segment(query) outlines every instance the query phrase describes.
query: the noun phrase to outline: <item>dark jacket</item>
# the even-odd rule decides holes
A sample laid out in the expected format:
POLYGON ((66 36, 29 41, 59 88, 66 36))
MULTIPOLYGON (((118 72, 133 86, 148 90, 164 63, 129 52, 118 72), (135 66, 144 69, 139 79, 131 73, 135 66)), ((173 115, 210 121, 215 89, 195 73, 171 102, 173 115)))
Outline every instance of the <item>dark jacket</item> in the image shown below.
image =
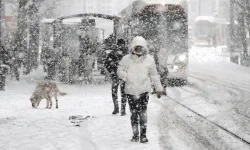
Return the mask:
POLYGON ((106 68, 111 75, 112 78, 118 77, 117 75, 117 71, 119 63, 124 56, 128 54, 128 48, 126 47, 123 48, 119 46, 115 46, 113 49, 108 55, 105 61, 105 64, 104 64, 106 68))

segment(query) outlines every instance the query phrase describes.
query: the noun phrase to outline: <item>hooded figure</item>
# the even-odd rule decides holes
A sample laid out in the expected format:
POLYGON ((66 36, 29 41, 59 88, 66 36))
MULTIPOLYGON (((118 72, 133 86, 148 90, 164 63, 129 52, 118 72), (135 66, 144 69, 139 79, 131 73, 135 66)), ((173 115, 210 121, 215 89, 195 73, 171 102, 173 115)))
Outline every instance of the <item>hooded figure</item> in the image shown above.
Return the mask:
POLYGON ((140 142, 144 143, 149 141, 146 136, 147 124, 147 106, 149 98, 149 93, 151 89, 152 83, 156 89, 157 96, 160 98, 163 88, 160 82, 160 78, 156 69, 156 65, 153 57, 148 54, 148 48, 146 40, 142 37, 138 36, 133 39, 130 48, 130 53, 122 58, 119 64, 118 70, 118 74, 119 78, 125 82, 125 93, 127 94, 128 102, 130 107, 131 115, 131 123, 133 132, 133 136, 131 141, 135 142, 139 141, 139 133, 138 126, 139 122, 138 121, 140 117, 140 142))

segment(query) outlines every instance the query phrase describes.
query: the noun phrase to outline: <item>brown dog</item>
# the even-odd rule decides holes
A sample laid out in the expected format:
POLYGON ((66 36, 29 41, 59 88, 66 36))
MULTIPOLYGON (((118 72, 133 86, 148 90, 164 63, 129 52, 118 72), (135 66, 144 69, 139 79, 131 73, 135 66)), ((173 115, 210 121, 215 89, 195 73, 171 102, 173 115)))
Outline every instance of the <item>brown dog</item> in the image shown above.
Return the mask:
POLYGON ((54 97, 56 101, 56 108, 58 108, 58 101, 57 96, 58 94, 62 96, 66 95, 66 93, 62 92, 60 92, 58 88, 56 83, 48 81, 42 81, 44 82, 39 82, 36 87, 35 90, 32 95, 30 99, 31 103, 33 108, 37 108, 39 105, 42 99, 46 99, 47 103, 46 109, 47 108, 51 109, 52 105, 52 97, 54 97))

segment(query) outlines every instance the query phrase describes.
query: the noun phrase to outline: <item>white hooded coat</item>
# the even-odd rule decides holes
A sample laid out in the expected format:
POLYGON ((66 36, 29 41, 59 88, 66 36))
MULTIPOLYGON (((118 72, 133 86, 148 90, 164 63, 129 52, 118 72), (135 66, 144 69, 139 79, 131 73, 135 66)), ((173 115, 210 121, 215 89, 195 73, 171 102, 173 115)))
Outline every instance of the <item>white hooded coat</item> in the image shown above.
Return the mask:
POLYGON ((154 59, 151 55, 148 54, 148 48, 146 40, 142 37, 138 36, 133 39, 133 40, 130 47, 130 52, 128 55, 124 56, 122 60, 120 61, 117 73, 120 79, 121 79, 126 82, 125 83, 125 90, 126 94, 133 95, 138 97, 141 94, 146 92, 150 92, 152 84, 156 87, 156 91, 163 91, 163 88, 160 82, 160 78, 156 69, 156 67, 154 59), (143 46, 145 51, 143 56, 139 57, 135 55, 132 54, 131 51, 135 46, 143 46))

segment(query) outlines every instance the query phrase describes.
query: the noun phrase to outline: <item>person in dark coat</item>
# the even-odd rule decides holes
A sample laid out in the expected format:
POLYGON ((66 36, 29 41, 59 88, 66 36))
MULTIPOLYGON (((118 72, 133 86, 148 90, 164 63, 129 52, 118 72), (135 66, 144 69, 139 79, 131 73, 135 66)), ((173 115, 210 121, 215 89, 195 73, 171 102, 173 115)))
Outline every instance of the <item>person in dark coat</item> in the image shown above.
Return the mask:
POLYGON ((128 48, 124 45, 126 45, 125 41, 122 39, 118 39, 117 44, 112 47, 112 50, 108 55, 105 61, 105 66, 107 70, 110 74, 112 82, 112 97, 114 105, 114 110, 112 114, 116 114, 119 113, 118 96, 118 88, 120 84, 121 98, 121 114, 122 116, 126 115, 126 111, 125 111, 127 99, 126 95, 124 91, 125 83, 121 80, 119 78, 117 74, 117 71, 120 60, 128 53, 128 48))
POLYGON ((10 67, 10 55, 3 45, 1 45, 0 48, 0 91, 4 91, 5 89, 5 85, 6 77, 7 73, 10 68, 9 65, 10 67))

